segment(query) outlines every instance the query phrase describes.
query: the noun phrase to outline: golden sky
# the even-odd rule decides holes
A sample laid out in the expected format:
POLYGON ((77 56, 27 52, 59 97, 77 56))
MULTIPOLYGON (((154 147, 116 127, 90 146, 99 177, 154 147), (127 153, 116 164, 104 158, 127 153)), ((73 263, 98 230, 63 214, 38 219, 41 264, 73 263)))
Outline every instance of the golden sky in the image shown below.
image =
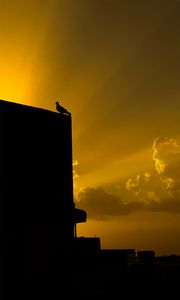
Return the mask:
POLYGON ((117 0, 0 0, 0 34, 1 38, 0 57, 0 98, 11 101, 40 107, 54 111, 57 100, 72 113, 73 135, 73 159, 79 163, 75 166, 76 177, 74 190, 78 206, 88 210, 88 223, 78 225, 78 234, 88 236, 100 236, 103 248, 119 248, 153 249, 158 253, 180 253, 180 153, 180 127, 179 122, 180 100, 180 0, 153 0, 149 1, 117 0))

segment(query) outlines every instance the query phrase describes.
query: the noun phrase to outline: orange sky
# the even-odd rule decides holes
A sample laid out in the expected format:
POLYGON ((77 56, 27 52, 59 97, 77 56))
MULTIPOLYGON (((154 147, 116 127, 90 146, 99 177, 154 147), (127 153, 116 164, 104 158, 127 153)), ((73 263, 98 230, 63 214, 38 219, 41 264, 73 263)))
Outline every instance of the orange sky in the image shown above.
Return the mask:
POLYGON ((0 0, 0 34, 1 38, 0 59, 0 99, 41 107, 46 109, 55 110, 54 101, 58 100, 72 113, 73 123, 73 159, 78 161, 75 171, 80 176, 76 178, 74 191, 77 199, 77 205, 88 210, 88 223, 78 225, 78 234, 88 236, 99 235, 103 248, 127 248, 146 249, 152 248, 159 253, 180 253, 180 222, 179 218, 180 174, 178 170, 180 166, 179 151, 180 140, 179 119, 180 103, 179 99, 180 93, 179 83, 180 77, 180 2, 176 0, 127 1, 111 0, 25 0, 4 1, 0 0), (153 143, 158 137, 155 147, 153 149, 153 143), (163 167, 159 173, 158 165, 163 167))

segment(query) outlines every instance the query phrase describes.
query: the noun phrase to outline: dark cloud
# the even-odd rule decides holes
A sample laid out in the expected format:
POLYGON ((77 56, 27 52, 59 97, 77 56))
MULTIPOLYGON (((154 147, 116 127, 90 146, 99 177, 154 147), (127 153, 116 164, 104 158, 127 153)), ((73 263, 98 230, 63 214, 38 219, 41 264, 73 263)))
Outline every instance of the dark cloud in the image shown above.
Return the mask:
POLYGON ((79 207, 86 210, 89 218, 98 219, 105 219, 109 217, 121 215, 126 215, 130 213, 131 211, 135 211, 140 209, 144 206, 141 204, 137 202, 133 202, 128 204, 124 204, 120 197, 107 193, 103 188, 99 187, 97 188, 87 188, 80 192, 79 194, 78 201, 79 207))
POLYGON ((149 211, 160 212, 165 212, 176 213, 180 213, 180 199, 172 199, 169 197, 170 198, 163 199, 162 202, 158 202, 152 201, 147 207, 147 208, 149 211))
POLYGON ((77 202, 77 206, 78 206, 82 209, 86 210, 87 214, 88 214, 88 218, 93 219, 100 220, 104 220, 114 216, 124 216, 137 211, 144 210, 144 211, 159 212, 180 213, 180 199, 175 199, 170 197, 163 199, 160 201, 149 200, 149 203, 135 201, 127 203, 123 202, 120 197, 107 193, 102 187, 94 188, 87 188, 80 192, 79 197, 79 202, 77 202))

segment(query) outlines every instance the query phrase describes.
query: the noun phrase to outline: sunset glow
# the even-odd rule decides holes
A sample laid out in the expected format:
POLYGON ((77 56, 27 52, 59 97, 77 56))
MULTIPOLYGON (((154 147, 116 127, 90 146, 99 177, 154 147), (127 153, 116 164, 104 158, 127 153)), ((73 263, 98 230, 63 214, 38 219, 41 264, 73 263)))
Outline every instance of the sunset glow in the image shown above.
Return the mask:
POLYGON ((72 113, 73 158, 74 164, 74 194, 79 208, 87 209, 88 217, 87 223, 78 225, 78 234, 86 236, 100 236, 103 248, 128 248, 145 249, 152 248, 159 253, 169 253, 173 251, 180 254, 180 135, 179 115, 180 109, 180 1, 157 1, 75 0, 49 0, 27 1, 22 0, 0 1, 1 6, 0 17, 1 48, 0 53, 0 98, 6 100, 43 108, 54 111, 56 99, 72 113), (121 205, 119 213, 108 214, 109 203, 115 203, 114 210, 121 205), (100 205, 98 201, 100 194, 107 203, 107 212, 104 202, 100 205), (87 201, 92 194, 94 202, 87 201), (138 201, 141 209, 134 208, 138 201), (128 208, 123 205, 130 203, 128 208), (169 204, 170 199, 174 200, 169 204))

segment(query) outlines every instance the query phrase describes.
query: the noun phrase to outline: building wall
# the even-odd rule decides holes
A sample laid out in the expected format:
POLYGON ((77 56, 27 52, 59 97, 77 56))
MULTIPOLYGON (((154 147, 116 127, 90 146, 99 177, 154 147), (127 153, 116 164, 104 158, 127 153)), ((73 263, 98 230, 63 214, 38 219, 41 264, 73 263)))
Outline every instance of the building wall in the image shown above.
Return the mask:
POLYGON ((0 100, 0 193, 1 215, 1 238, 3 241, 3 249, 4 253, 17 254, 21 256, 26 255, 37 255, 38 253, 42 256, 55 255, 63 249, 67 250, 69 243, 73 237, 73 222, 72 215, 73 199, 72 176, 72 149, 71 126, 71 117, 47 110, 22 105, 0 100))

